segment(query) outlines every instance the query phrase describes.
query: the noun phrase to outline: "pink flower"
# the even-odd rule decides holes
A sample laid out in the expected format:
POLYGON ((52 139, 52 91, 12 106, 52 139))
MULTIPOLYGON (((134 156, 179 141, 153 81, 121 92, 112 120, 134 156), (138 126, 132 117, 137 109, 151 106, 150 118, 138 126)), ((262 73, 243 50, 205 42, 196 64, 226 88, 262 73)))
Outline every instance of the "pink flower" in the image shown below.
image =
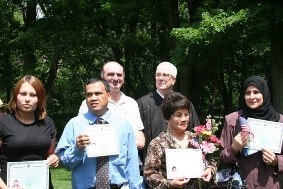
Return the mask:
POLYGON ((193 136, 191 140, 188 141, 188 143, 189 147, 194 148, 198 148, 202 150, 204 156, 208 155, 208 154, 213 156, 213 153, 217 151, 221 148, 220 144, 220 140, 216 137, 215 132, 216 131, 217 131, 219 124, 222 124, 220 122, 216 122, 213 118, 212 120, 210 115, 206 117, 206 122, 204 125, 200 125, 194 128, 194 132, 195 136, 193 136))
POLYGON ((200 147, 200 146, 197 141, 193 140, 195 139, 190 139, 189 141, 188 139, 189 147, 197 149, 201 148, 200 147))
POLYGON ((213 153, 216 149, 217 151, 217 149, 213 143, 210 143, 206 141, 203 141, 201 145, 202 150, 205 154, 208 153, 213 153))
POLYGON ((205 125, 206 129, 205 127, 206 130, 211 130, 212 126, 212 123, 211 119, 207 119, 207 121, 205 125))
POLYGON ((210 142, 220 144, 220 140, 214 135, 211 135, 209 138, 209 140, 210 142))
POLYGON ((201 125, 200 126, 194 127, 194 131, 198 134, 200 134, 205 130, 205 126, 201 125))

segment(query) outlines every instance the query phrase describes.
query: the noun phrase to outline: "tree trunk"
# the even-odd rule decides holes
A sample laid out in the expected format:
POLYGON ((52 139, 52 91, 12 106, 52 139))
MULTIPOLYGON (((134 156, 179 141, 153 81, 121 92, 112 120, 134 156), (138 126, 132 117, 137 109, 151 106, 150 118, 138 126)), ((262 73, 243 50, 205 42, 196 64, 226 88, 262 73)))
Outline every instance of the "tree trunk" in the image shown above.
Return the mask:
POLYGON ((2 80, 5 84, 6 99, 1 99, 5 101, 5 103, 9 102, 11 95, 11 90, 13 86, 13 82, 12 67, 10 59, 10 52, 8 53, 4 53, 3 56, 4 68, 6 68, 0 71, 3 71, 2 78, 3 76, 2 80))
POLYGON ((197 21, 198 20, 197 13, 198 9, 201 5, 202 4, 202 0, 186 0, 187 4, 187 8, 189 13, 188 17, 190 25, 191 24, 197 21))
MULTIPOLYGON (((26 53, 25 51, 24 54, 25 54, 24 58, 23 69, 23 74, 34 74, 35 69, 37 60, 34 54, 35 51, 29 43, 29 41, 25 41, 25 45, 24 43, 26 53)), ((24 16, 25 28, 26 30, 30 27, 32 23, 36 22, 36 1, 32 0, 33 1, 28 1, 26 2, 27 4, 26 10, 24 10, 24 16)))
POLYGON ((55 51, 53 55, 53 59, 51 63, 51 65, 49 69, 47 82, 45 84, 46 92, 49 96, 50 97, 51 97, 53 92, 52 88, 57 75, 58 68, 59 62, 61 58, 61 52, 62 51, 54 49, 56 50, 53 51, 55 51))
POLYGON ((282 95, 283 91, 283 66, 283 45, 278 43, 276 44, 272 44, 271 51, 271 74, 272 84, 271 88, 272 94, 272 104, 276 111, 281 112, 279 113, 283 114, 283 99, 282 95))
MULTIPOLYGON (((276 21, 272 24, 271 33, 271 64, 270 62, 271 75, 272 85, 271 83, 272 99, 272 104, 275 110, 280 113, 283 114, 283 98, 282 96, 283 90, 283 40, 282 34, 283 32, 283 26, 282 19, 281 21, 276 21)), ((281 11, 283 7, 283 5, 282 0, 281 2, 277 0, 272 2, 275 7, 281 7, 281 11)), ((283 188, 283 176, 279 174, 279 178, 280 187, 283 188)), ((280 16, 279 20, 282 18, 280 16)))
POLYGON ((199 68, 196 68, 194 64, 192 62, 188 62, 186 67, 182 68, 183 69, 178 69, 178 74, 180 75, 179 84, 178 82, 180 92, 186 95, 193 104, 195 108, 197 113, 200 111, 200 105, 201 95, 204 89, 204 83, 209 76, 208 74, 202 74, 204 73, 208 73, 211 68, 212 64, 208 64, 199 68))
POLYGON ((283 29, 283 25, 281 22, 281 25, 277 25, 277 27, 272 29, 274 32, 271 37, 274 39, 272 39, 271 48, 271 66, 270 64, 271 70, 271 77, 272 83, 270 87, 271 87, 272 97, 272 104, 276 111, 281 112, 279 113, 283 114, 283 99, 282 95, 283 91, 283 63, 283 46, 282 37, 283 29))
POLYGON ((168 27, 170 30, 175 27, 179 27, 180 26, 179 19, 178 4, 178 0, 166 0, 166 9, 168 20, 168 27))
MULTIPOLYGON (((203 82, 205 81, 202 73, 206 73, 201 70, 197 69, 190 59, 185 63, 187 65, 185 66, 180 69, 178 69, 178 78, 177 82, 173 88, 177 90, 175 91, 179 91, 186 95, 192 102, 193 103, 196 110, 198 113, 199 108, 201 91, 202 91, 203 82)), ((196 18, 197 9, 200 5, 199 0, 186 0, 187 4, 188 12, 189 12, 188 19, 189 19, 191 24, 196 21, 196 20, 192 18, 196 18)), ((178 19, 178 24, 180 24, 179 21, 178 19)), ((173 1, 170 2, 174 2, 174 0, 173 1)), ((168 5, 168 0, 167 3, 168 5)))

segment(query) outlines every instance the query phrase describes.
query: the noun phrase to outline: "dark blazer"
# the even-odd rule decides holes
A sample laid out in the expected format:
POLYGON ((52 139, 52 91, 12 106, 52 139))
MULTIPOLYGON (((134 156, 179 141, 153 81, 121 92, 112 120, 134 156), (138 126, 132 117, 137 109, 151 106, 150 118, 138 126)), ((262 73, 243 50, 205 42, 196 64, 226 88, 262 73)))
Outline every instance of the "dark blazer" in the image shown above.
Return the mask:
MULTIPOLYGON (((146 156, 147 150, 147 148, 152 139, 156 138, 160 133, 166 130, 167 126, 167 124, 162 114, 161 106, 163 99, 157 92, 158 91, 154 91, 137 100, 141 116, 142 121, 144 126, 144 131, 145 139, 146 139, 142 154, 140 151, 140 156, 141 156, 143 163, 144 161, 146 156)), ((187 129, 188 130, 192 130, 192 128, 200 124, 197 114, 192 103, 190 103, 190 116, 189 125, 187 129)))

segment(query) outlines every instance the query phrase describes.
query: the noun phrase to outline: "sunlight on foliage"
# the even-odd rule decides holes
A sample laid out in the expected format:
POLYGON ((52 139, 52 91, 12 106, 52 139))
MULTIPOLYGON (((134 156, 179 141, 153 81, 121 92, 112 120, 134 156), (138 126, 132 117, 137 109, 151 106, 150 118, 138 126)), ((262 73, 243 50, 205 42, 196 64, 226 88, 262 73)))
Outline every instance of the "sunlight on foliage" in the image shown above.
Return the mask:
POLYGON ((243 9, 238 12, 234 12, 228 13, 221 10, 218 11, 218 14, 212 15, 211 13, 205 12, 201 15, 203 20, 197 24, 190 26, 192 27, 182 28, 176 28, 172 30, 171 34, 180 40, 186 40, 189 44, 194 43, 198 44, 201 41, 205 40, 205 43, 210 43, 214 38, 217 33, 225 32, 229 27, 232 27, 237 24, 242 24, 240 23, 245 22, 247 15, 247 11, 243 9))

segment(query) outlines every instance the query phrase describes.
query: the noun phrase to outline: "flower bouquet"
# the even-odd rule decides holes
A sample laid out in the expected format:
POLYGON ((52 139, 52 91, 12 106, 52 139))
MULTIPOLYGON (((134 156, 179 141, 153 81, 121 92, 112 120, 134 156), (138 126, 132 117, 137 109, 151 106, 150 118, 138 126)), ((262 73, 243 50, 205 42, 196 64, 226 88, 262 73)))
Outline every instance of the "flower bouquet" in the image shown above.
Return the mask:
MULTIPOLYGON (((220 120, 218 122, 209 115, 206 118, 206 123, 203 125, 201 125, 194 127, 194 133, 193 137, 189 142, 189 146, 193 148, 201 149, 202 150, 204 167, 206 167, 209 165, 213 165, 217 167, 219 162, 221 149, 220 141, 215 134, 221 124, 220 120)), ((212 179, 211 182, 207 183, 202 182, 204 181, 199 180, 199 188, 205 189, 207 188, 211 188, 215 187, 215 184, 212 179)))
POLYGON ((195 137, 191 140, 189 141, 189 145, 195 148, 201 149, 203 153, 204 157, 208 156, 207 155, 211 158, 208 159, 210 160, 215 156, 215 160, 218 160, 219 158, 220 157, 216 155, 217 154, 213 155, 216 151, 220 151, 220 141, 215 134, 215 133, 218 129, 219 125, 220 127, 221 122, 217 122, 216 120, 211 118, 211 114, 206 117, 206 123, 203 125, 201 125, 194 127, 195 137))

